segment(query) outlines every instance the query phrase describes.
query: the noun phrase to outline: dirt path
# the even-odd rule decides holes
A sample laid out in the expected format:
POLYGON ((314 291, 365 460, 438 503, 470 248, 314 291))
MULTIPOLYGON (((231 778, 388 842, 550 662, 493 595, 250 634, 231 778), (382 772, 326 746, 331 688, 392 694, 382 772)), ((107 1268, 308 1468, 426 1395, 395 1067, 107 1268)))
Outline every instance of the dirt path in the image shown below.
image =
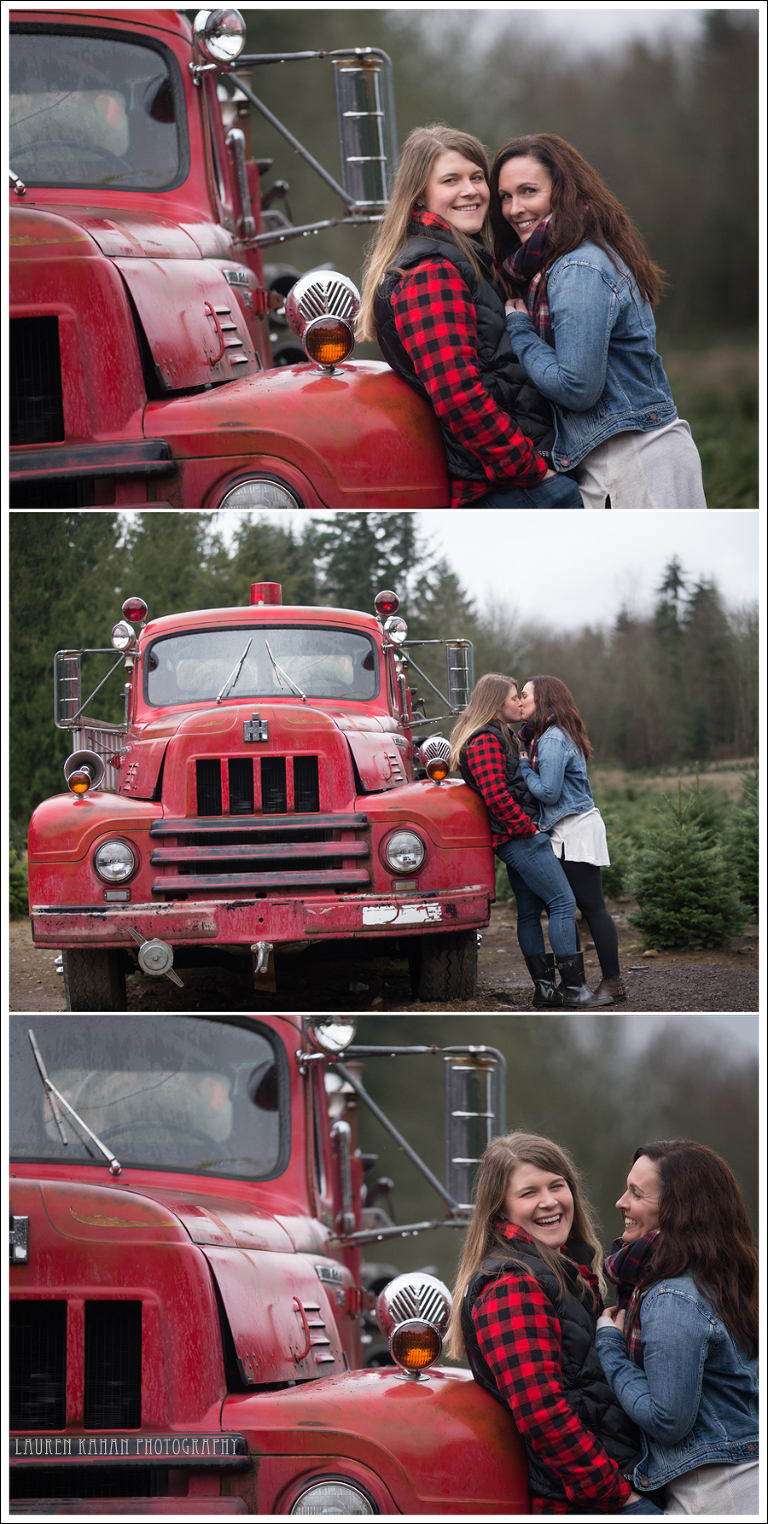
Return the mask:
MULTIPOLYGON (((330 943, 284 959, 278 968, 278 994, 256 993, 222 970, 183 970, 184 989, 180 990, 164 979, 154 981, 137 974, 128 981, 128 1010, 265 1012, 271 1010, 394 1011, 433 1012, 441 1010, 487 1012, 527 1010, 532 986, 516 941, 514 908, 504 901, 493 909, 491 926, 484 932, 479 957, 478 995, 472 1002, 413 1003, 405 959, 389 956, 366 957, 359 944, 341 958, 338 944, 330 943)), ((731 939, 725 948, 711 951, 654 953, 634 938, 626 918, 626 905, 609 905, 619 927, 621 965, 629 999, 617 1008, 623 1012, 745 1012, 758 1010, 758 944, 756 927, 750 927, 745 935, 731 939)), ((15 921, 10 927, 10 1009, 17 1011, 61 1011, 65 1009, 62 982, 55 969, 55 953, 33 949, 28 921, 15 921)), ((586 979, 595 987, 600 977, 594 950, 585 944, 586 979)))

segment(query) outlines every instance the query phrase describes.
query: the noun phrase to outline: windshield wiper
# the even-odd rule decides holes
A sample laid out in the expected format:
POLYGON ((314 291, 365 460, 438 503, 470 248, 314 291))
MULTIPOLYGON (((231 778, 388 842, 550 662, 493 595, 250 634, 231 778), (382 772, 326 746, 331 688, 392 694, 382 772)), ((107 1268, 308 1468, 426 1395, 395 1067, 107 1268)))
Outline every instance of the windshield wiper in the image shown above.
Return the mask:
POLYGON ((88 1127, 84 1121, 50 1080, 32 1029, 27 1030, 34 1057, 64 1145, 68 1147, 68 1140, 65 1135, 63 1121, 56 1101, 60 1101, 77 1123, 98 1147, 109 1163, 110 1173, 114 1175, 121 1175, 121 1165, 117 1159, 88 1127))
POLYGON ((217 703, 221 702, 231 683, 232 689, 238 679, 244 663, 250 649, 252 642, 252 637, 248 642, 235 668, 225 682, 216 699, 217 703))
POLYGON ((296 683, 292 680, 288 674, 276 661, 269 645, 268 641, 265 640, 265 646, 275 673, 281 685, 283 677, 290 686, 301 698, 303 702, 308 702, 307 697, 296 683))

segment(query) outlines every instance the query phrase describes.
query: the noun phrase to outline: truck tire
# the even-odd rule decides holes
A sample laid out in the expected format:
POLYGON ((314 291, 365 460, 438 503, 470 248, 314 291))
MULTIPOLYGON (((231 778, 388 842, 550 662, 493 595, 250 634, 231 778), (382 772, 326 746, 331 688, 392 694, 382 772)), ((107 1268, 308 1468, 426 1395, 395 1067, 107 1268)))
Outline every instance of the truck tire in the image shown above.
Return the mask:
POLYGON ((125 1012, 127 1008, 125 967, 122 952, 112 949, 65 949, 62 954, 64 987, 68 1010, 74 1012, 125 1012))
POLYGON ((467 1000, 474 998, 476 992, 477 970, 477 938, 474 930, 448 934, 424 936, 417 940, 410 954, 411 983, 414 997, 422 1001, 467 1000))

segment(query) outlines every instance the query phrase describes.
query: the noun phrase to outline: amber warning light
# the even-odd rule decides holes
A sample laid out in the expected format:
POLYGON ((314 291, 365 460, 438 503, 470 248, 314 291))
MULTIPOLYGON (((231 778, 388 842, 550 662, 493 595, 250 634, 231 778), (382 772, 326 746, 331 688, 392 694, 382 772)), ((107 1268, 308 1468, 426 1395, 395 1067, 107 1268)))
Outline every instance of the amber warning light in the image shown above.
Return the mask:
POLYGON ((274 582, 251 583, 250 592, 250 605, 282 605, 282 585, 274 582))

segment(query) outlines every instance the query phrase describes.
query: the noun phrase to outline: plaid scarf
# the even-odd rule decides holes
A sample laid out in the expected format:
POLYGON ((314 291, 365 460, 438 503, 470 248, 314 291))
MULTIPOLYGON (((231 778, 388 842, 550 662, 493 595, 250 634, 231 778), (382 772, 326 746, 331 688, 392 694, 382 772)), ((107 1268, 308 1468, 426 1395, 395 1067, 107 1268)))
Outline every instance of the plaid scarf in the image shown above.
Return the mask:
POLYGON ((603 1266, 606 1277, 618 1288, 619 1296, 618 1307, 626 1310, 625 1335, 629 1357, 638 1366, 643 1367, 643 1359, 640 1324, 640 1302, 643 1288, 642 1284, 644 1273, 650 1264, 659 1230, 652 1230, 636 1240, 625 1245, 622 1238, 615 1239, 603 1266))
MULTIPOLYGON (((538 738, 534 737, 535 721, 532 717, 521 725, 518 732, 518 740, 522 742, 530 763, 532 767, 536 768, 537 760, 538 738)), ((545 730, 555 723, 555 714, 549 714, 546 719, 545 730)))
POLYGON ((514 284, 520 288, 522 298, 526 303, 531 318, 541 338, 554 348, 554 339, 547 296, 546 279, 543 268, 547 258, 549 239, 548 225, 551 220, 549 216, 542 220, 515 252, 503 262, 503 269, 514 284), (538 304, 535 298, 540 290, 538 304))

